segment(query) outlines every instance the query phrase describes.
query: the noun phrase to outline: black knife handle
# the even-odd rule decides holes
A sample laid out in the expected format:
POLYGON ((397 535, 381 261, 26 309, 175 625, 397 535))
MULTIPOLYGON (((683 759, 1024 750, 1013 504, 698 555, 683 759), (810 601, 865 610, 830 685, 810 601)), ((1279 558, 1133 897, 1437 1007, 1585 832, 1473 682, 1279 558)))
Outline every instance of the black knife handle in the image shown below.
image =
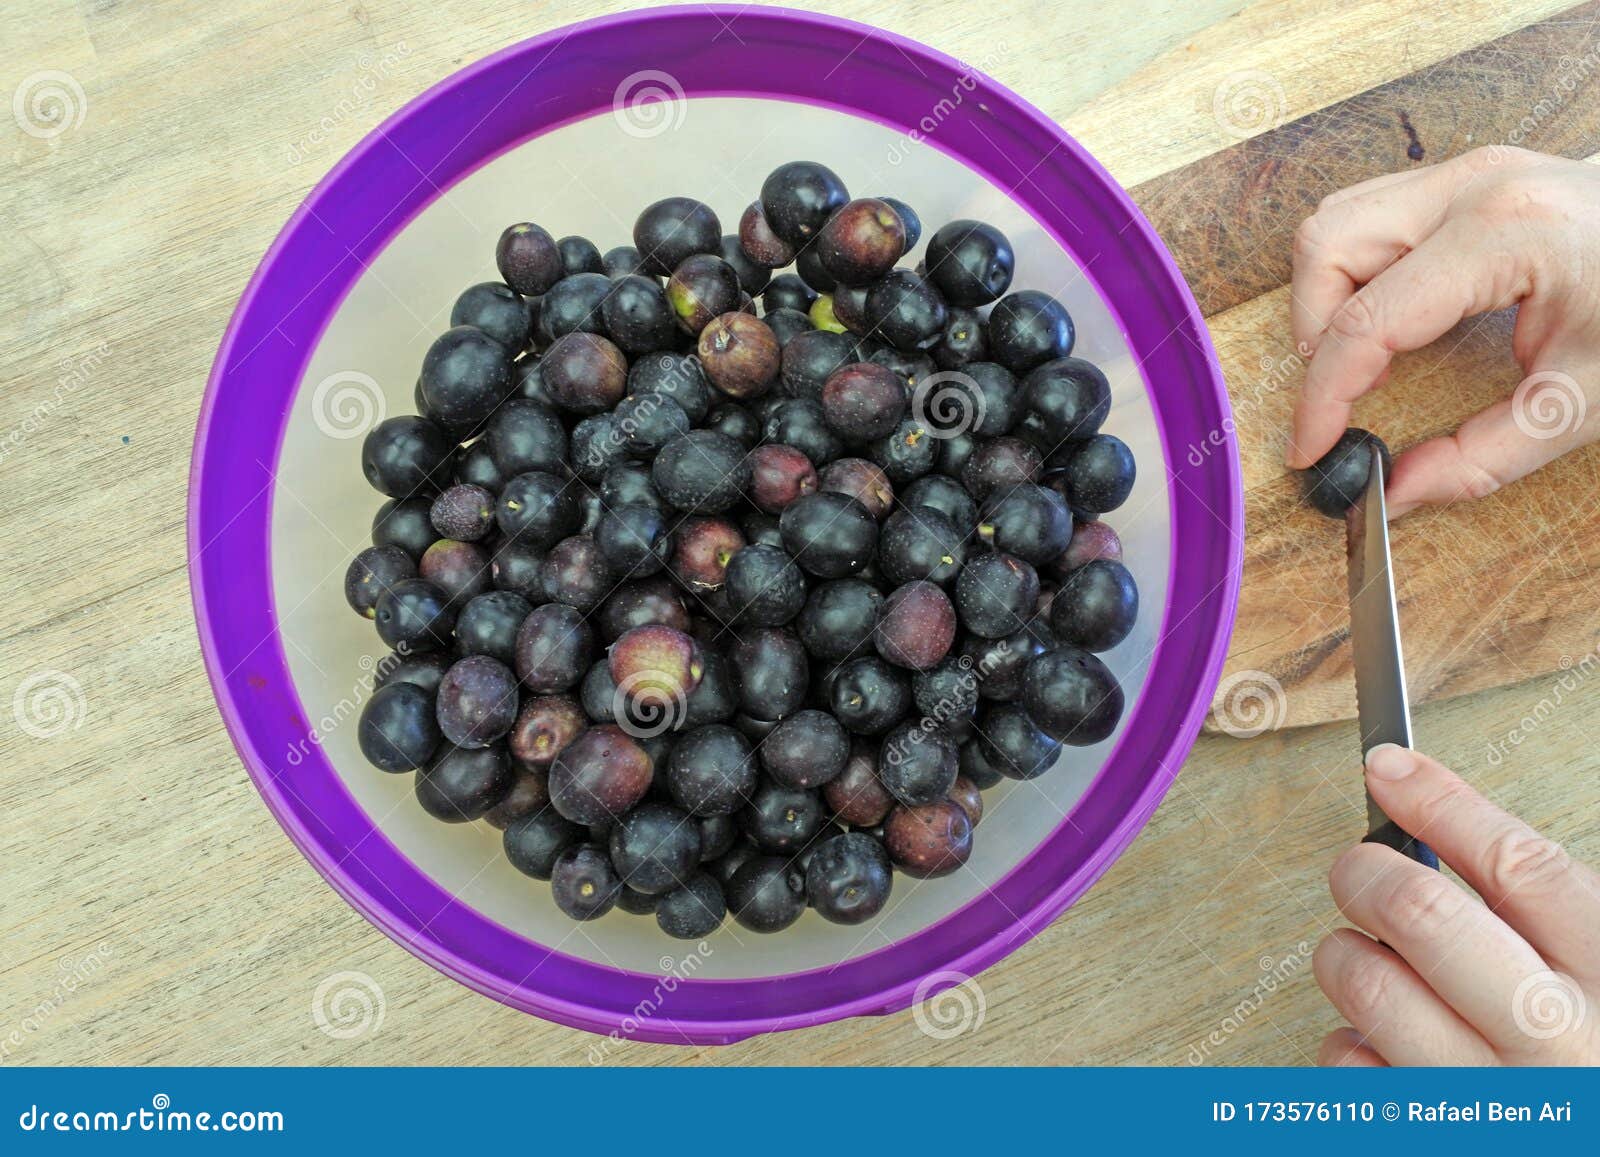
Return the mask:
POLYGON ((1438 858, 1430 846, 1405 832, 1393 820, 1387 820, 1379 826, 1368 833, 1361 842, 1377 843, 1392 848, 1408 858, 1426 867, 1437 870, 1439 866, 1438 858))

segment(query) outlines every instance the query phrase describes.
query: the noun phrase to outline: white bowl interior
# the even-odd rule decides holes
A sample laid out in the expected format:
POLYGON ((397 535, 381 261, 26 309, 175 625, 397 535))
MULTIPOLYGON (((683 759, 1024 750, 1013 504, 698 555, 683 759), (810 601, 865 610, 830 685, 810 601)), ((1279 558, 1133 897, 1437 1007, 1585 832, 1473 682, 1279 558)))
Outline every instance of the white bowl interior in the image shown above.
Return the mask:
MULTIPOLYGON (((993 222, 1011 238, 1018 258, 1014 288, 1044 289, 1064 302, 1077 324, 1077 353, 1100 364, 1114 387, 1114 406, 1106 429, 1131 445, 1142 467, 1133 496, 1111 516, 1141 592, 1141 619, 1131 637, 1104 658, 1123 681, 1131 709, 1142 690, 1165 607, 1170 544, 1167 472, 1146 387, 1121 329, 1082 267, 1095 254, 1070 255, 998 186, 932 147, 866 119, 810 105, 739 98, 694 98, 653 125, 606 113, 559 128, 502 155, 442 193, 393 239, 359 279, 322 335, 293 401, 275 477, 272 540, 273 586, 285 652, 310 728, 305 745, 281 756, 284 766, 298 764, 316 744, 386 837, 433 879, 480 912, 537 943, 602 964, 653 974, 679 949, 650 920, 616 911, 589 925, 571 922, 554 907, 547 884, 521 876, 502 856, 500 833, 486 824, 448 825, 432 820, 413 801, 411 775, 386 775, 366 764, 357 747, 355 718, 371 687, 373 664, 387 652, 370 624, 350 612, 341 590, 350 557, 369 544, 370 521, 382 498, 366 485, 359 466, 360 436, 381 416, 413 412, 413 386, 427 346, 446 327, 454 298, 468 285, 497 278, 493 257, 497 234, 510 222, 534 219, 557 236, 582 233, 603 249, 629 242, 637 210, 659 197, 685 193, 708 201, 730 231, 770 169, 798 157, 823 160, 857 193, 897 195, 919 211, 926 237, 948 220, 967 216, 993 222)), ((759 937, 728 923, 712 937, 697 976, 745 979, 827 966, 874 951, 946 918, 1004 875, 1064 821, 1116 742, 1116 736, 1094 748, 1070 750, 1051 774, 1029 783, 1005 783, 985 793, 986 810, 967 869, 939 880, 917 881, 899 874, 886 912, 862 928, 837 927, 810 913, 784 934, 759 937)), ((530 969, 543 952, 529 948, 530 969)))

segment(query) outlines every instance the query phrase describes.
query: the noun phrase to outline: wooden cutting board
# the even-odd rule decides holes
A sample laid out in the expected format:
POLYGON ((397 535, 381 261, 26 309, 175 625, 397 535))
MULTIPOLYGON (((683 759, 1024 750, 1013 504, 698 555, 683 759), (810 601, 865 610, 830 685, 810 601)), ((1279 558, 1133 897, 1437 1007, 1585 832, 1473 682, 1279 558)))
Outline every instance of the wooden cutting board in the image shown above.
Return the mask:
MULTIPOLYGON (((1582 159, 1600 151, 1600 2, 1591 2, 1262 134, 1131 190, 1175 255, 1206 314, 1232 399, 1245 492, 1246 541, 1238 621, 1208 729, 1242 735, 1355 717, 1351 668, 1343 525, 1310 511, 1282 461, 1292 407, 1305 370, 1289 333, 1288 290, 1292 233, 1325 194, 1373 176, 1446 159, 1482 145, 1508 143, 1582 159)), ((1443 698, 1565 670, 1564 680, 1587 678, 1600 662, 1600 446, 1572 454, 1486 500, 1412 513, 1392 527, 1395 575, 1412 701, 1443 698)), ((1468 416, 1510 393, 1522 376, 1509 350, 1514 310, 1468 320, 1431 347, 1398 358, 1389 384, 1357 405, 1355 423, 1378 432, 1395 451, 1454 429, 1468 416)), ((1246 124, 1282 105, 1269 74, 1241 74, 1233 91, 1219 91, 1217 115, 1246 124)))

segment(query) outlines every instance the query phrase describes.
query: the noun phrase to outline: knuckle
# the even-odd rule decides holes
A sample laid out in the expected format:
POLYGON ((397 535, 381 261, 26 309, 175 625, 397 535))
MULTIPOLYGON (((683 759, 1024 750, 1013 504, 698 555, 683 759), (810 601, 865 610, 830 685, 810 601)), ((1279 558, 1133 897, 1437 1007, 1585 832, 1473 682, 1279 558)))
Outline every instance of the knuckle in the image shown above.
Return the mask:
POLYGON ((1378 341, 1379 330, 1377 313, 1369 294, 1364 291, 1358 293, 1345 302, 1334 315, 1329 326, 1329 332, 1339 339, 1348 342, 1378 341))
POLYGON ((1508 827, 1491 840, 1485 855, 1486 883, 1496 891, 1505 895, 1519 889, 1540 890, 1565 877, 1571 870, 1572 862, 1562 845, 1535 832, 1518 827, 1508 827))
POLYGON ((1438 873, 1414 870, 1407 873, 1394 887, 1390 895, 1390 916, 1396 927, 1408 929, 1413 934, 1428 939, 1445 933, 1461 921, 1467 901, 1465 894, 1438 873))
POLYGON ((1341 976, 1341 986, 1347 1005, 1346 1010, 1351 1019, 1358 1024, 1370 1024, 1383 1018, 1388 1007, 1392 1004, 1396 975, 1388 960, 1376 954, 1362 953, 1351 958, 1341 976))
POLYGON ((1312 257, 1321 251, 1326 239, 1326 230, 1323 216, 1330 204, 1330 198, 1324 198, 1318 209, 1317 213, 1304 219, 1296 228, 1293 239, 1293 254, 1298 260, 1312 257))

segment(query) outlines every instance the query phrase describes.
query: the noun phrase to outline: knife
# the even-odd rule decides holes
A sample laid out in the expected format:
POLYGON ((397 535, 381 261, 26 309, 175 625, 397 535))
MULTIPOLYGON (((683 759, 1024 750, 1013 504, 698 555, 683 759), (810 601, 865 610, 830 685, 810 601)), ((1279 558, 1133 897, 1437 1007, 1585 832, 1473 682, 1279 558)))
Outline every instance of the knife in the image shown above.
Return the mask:
MULTIPOLYGON (((1371 468, 1365 489, 1346 515, 1348 570, 1352 646, 1363 757, 1374 747, 1387 742, 1411 748, 1412 732, 1393 580, 1384 491, 1386 478, 1381 456, 1376 446, 1371 447, 1371 468)), ((1363 841, 1385 844, 1423 865, 1437 869, 1438 859, 1431 847, 1400 829, 1367 793, 1368 833, 1363 841)))

